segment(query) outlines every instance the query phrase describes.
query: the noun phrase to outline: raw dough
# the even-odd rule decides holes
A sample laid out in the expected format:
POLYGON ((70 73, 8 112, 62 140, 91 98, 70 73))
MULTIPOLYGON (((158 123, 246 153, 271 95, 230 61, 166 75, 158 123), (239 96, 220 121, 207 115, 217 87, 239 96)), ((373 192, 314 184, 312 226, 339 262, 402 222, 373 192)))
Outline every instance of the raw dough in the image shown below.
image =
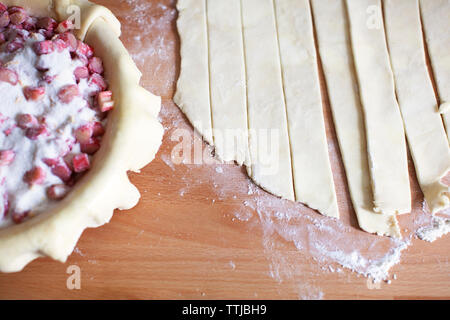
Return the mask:
POLYGON ((238 163, 246 165, 249 176, 259 185, 268 191, 285 199, 302 202, 326 215, 334 217, 339 217, 336 195, 327 146, 310 9, 308 1, 278 0, 206 0, 202 1, 180 0, 177 5, 179 12, 178 26, 181 37, 182 66, 175 101, 186 114, 198 131, 206 136, 206 141, 215 143, 217 155, 223 160, 234 160, 238 163), (209 128, 213 131, 212 137, 208 138, 209 128))
POLYGON ((318 72, 318 68, 309 0, 274 0, 275 7, 283 76, 285 97, 287 109, 288 123, 292 155, 293 174, 296 200, 302 202, 328 216, 338 218, 339 214, 332 172, 328 152, 318 72))
POLYGON ((251 178, 259 185, 268 191, 289 200, 295 200, 292 176, 291 155, 287 124, 287 119, 281 74, 280 58, 278 48, 274 8, 272 0, 243 0, 242 5, 245 56, 247 76, 247 90, 250 144, 251 168, 248 172, 251 178))
POLYGON ((245 70, 240 0, 207 0, 207 7, 210 74, 211 98, 211 106, 214 144, 217 152, 224 161, 235 161, 239 164, 249 164, 248 137, 248 129, 245 70))
POLYGON ((208 143, 213 144, 211 116, 209 80, 208 51, 208 40, 206 20, 206 0, 179 0, 177 4, 179 14, 177 25, 181 43, 180 52, 182 57, 180 74, 177 85, 177 91, 174 97, 174 101, 187 116, 195 127, 208 143))
POLYGON ((83 179, 77 183, 72 192, 53 209, 21 224, 0 231, 0 272, 19 272, 26 264, 40 256, 46 256, 64 262, 73 250, 79 237, 86 228, 98 227, 106 223, 111 219, 114 209, 129 209, 138 203, 140 195, 136 187, 131 184, 126 174, 128 170, 138 171, 153 159, 162 141, 163 128, 156 118, 160 108, 160 99, 139 86, 141 75, 127 51, 119 39, 120 33, 120 23, 109 10, 103 7, 97 8, 87 1, 79 0, 1 0, 5 5, 22 5, 34 16, 51 16, 60 20, 67 18, 67 5, 76 4, 81 8, 81 28, 77 35, 83 35, 83 30, 87 31, 83 40, 93 47, 97 56, 102 58, 106 71, 105 75, 114 94, 116 106, 109 116, 107 131, 100 150, 96 155, 91 169, 83 179))
POLYGON ((374 200, 374 208, 375 212, 392 213, 407 213, 411 211, 411 196, 408 170, 406 142, 402 120, 398 104, 395 95, 394 82, 387 49, 382 17, 381 4, 379 0, 346 0, 347 10, 349 18, 352 47, 365 119, 366 134, 368 157, 374 200))
POLYGON ((447 131, 448 138, 450 141, 450 113, 447 113, 450 109, 450 21, 449 13, 450 11, 450 0, 420 0, 420 6, 425 36, 428 49, 440 100, 440 105, 439 110, 444 114, 442 115, 447 131))
POLYGON ((450 205, 449 188, 440 181, 442 177, 446 175, 450 167, 450 150, 441 117, 437 109, 437 102, 426 65, 425 52, 420 21, 419 5, 417 0, 384 0, 385 23, 389 50, 396 83, 396 91, 404 122, 409 145, 414 162, 417 176, 426 201, 432 213, 445 209, 450 205))
POLYGON ((361 228, 367 232, 396 237, 400 237, 400 232, 395 214, 383 213, 376 213, 372 210, 373 202, 367 155, 363 115, 358 90, 350 41, 347 16, 345 8, 344 0, 313 0, 312 5, 314 21, 317 36, 319 51, 325 75, 338 140, 344 164, 352 202, 361 228))

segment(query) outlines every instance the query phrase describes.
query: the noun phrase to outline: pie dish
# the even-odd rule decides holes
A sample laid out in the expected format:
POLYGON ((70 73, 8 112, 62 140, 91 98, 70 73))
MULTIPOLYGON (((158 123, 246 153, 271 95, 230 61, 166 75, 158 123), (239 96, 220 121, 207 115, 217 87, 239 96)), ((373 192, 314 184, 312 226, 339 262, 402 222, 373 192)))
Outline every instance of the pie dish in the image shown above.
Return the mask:
MULTIPOLYGON (((139 86, 141 75, 119 38, 121 33, 120 23, 108 9, 85 0, 2 0, 3 5, 23 7, 29 15, 38 18, 49 17, 61 23, 79 13, 80 25, 73 32, 79 44, 83 42, 92 47, 95 53, 86 64, 85 79, 76 79, 78 85, 77 97, 91 94, 85 83, 92 82, 91 78, 102 73, 101 61, 103 61, 105 79, 109 87, 104 86, 95 93, 101 112, 94 112, 95 107, 78 105, 76 101, 91 101, 87 99, 73 98, 73 90, 77 85, 67 85, 67 89, 55 92, 56 98, 52 97, 51 86, 27 87, 20 82, 25 99, 31 101, 49 101, 57 115, 45 114, 50 122, 68 110, 73 105, 78 112, 68 130, 76 132, 75 152, 71 155, 72 170, 86 173, 69 188, 68 196, 66 184, 51 184, 63 179, 59 174, 52 182, 51 178, 55 164, 39 158, 49 167, 44 169, 36 167, 26 172, 23 179, 15 179, 42 193, 45 185, 48 199, 57 200, 34 216, 24 220, 16 218, 18 224, 0 225, 0 272, 16 272, 22 270, 30 261, 45 255, 63 263, 74 249, 77 241, 85 229, 101 226, 109 221, 115 209, 129 209, 137 204, 140 194, 127 178, 127 171, 137 171, 152 161, 162 141, 163 129, 157 118, 161 104, 160 99, 139 86), (88 141, 95 144, 84 145, 80 142, 84 132, 81 120, 83 114, 100 126, 90 126, 88 141), (106 121, 101 118, 103 111, 109 111, 106 121), (102 122, 107 125, 103 131, 102 122), (44 180, 50 176, 50 182, 44 180)), ((33 32, 34 39, 31 43, 25 42, 24 54, 17 53, 16 58, 25 66, 28 59, 47 60, 46 73, 57 67, 60 60, 43 59, 38 55, 47 53, 46 40, 33 32)), ((17 131, 28 137, 28 141, 35 140, 36 130, 27 128, 27 123, 35 123, 36 119, 25 118, 24 123, 17 131)), ((0 165, 10 163, 14 158, 14 153, 9 150, 0 150, 0 165)), ((81 64, 76 58, 71 59, 67 49, 62 48, 60 54, 69 57, 70 66, 65 67, 71 72, 81 64)), ((0 81, 3 75, 11 84, 11 75, 7 65, 0 67, 0 81)), ((29 102, 12 101, 9 105, 19 108, 29 102)), ((23 66, 24 74, 33 74, 23 66)), ((0 110, 8 108, 8 103, 4 103, 0 110)), ((18 80, 13 77, 12 84, 16 84, 18 80)), ((52 41, 57 44, 59 35, 52 41)), ((13 145, 21 140, 11 140, 13 145)), ((30 104, 35 108, 40 103, 30 104)), ((23 161, 21 157, 13 161, 23 161)))

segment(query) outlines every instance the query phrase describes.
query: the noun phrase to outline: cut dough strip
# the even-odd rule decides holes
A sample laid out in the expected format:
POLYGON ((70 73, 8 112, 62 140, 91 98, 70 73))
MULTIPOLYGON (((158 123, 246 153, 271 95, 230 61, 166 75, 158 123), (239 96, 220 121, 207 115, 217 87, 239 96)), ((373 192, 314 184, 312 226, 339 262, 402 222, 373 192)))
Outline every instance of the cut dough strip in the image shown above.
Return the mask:
POLYGON ((353 53, 359 83, 360 93, 365 119, 367 145, 372 186, 374 197, 374 208, 375 212, 392 213, 406 213, 411 211, 411 196, 407 160, 407 152, 403 124, 398 104, 396 100, 393 77, 387 50, 382 15, 381 4, 379 0, 347 0, 347 10, 349 18, 353 53))
POLYGON ((334 122, 345 169, 351 197, 360 227, 367 232, 396 237, 401 236, 395 214, 383 213, 376 213, 372 210, 373 202, 367 156, 363 114, 360 101, 356 76, 354 72, 354 66, 348 30, 348 23, 345 8, 344 0, 312 0, 312 6, 320 56, 322 62, 328 90, 334 122))
POLYGON ((241 19, 240 0, 207 0, 207 9, 209 44, 210 81, 211 91, 211 106, 214 142, 217 153, 223 161, 235 161, 239 164, 249 164, 248 139, 248 126, 245 79, 245 67, 241 19))
POLYGON ((286 108, 283 93, 280 60, 278 49, 274 10, 272 0, 242 0, 242 14, 245 56, 247 76, 247 93, 249 126, 251 167, 248 172, 252 179, 259 185, 268 191, 289 200, 295 200, 292 176, 291 155, 287 124, 286 108))
POLYGON ((447 136, 450 141, 450 113, 447 113, 450 109, 450 22, 449 14, 450 14, 450 0, 420 0, 420 7, 426 41, 439 96, 441 104, 439 108, 443 118, 447 131, 447 136))
POLYGON ((292 154, 292 160, 295 192, 297 200, 317 210, 325 215, 338 218, 339 214, 332 172, 328 152, 318 72, 317 58, 315 48, 310 6, 308 0, 274 0, 284 86, 289 131, 292 154))
POLYGON ((441 118, 436 107, 437 103, 426 65, 425 52, 420 22, 419 6, 417 0, 384 0, 384 6, 387 40, 396 83, 396 91, 403 118, 409 145, 414 162, 419 183, 424 194, 426 202, 433 213, 446 208, 450 205, 449 196, 449 187, 440 182, 441 178, 446 175, 450 167, 450 149, 441 118))
POLYGON ((180 34, 181 44, 180 50, 182 58, 181 63, 181 70, 177 85, 177 91, 174 97, 174 101, 187 116, 195 127, 203 136, 208 143, 213 144, 210 101, 208 58, 208 41, 206 21, 206 0, 179 0, 177 4, 177 8, 179 12, 177 23, 178 30, 180 34))

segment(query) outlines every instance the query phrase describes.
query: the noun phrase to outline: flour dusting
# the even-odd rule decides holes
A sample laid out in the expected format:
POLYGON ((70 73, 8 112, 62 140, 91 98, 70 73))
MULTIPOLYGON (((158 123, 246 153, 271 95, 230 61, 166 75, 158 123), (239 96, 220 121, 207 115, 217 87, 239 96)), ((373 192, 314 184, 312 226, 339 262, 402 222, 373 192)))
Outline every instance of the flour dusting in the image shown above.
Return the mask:
POLYGON ((444 217, 434 216, 431 224, 420 228, 416 232, 416 234, 419 239, 427 241, 432 242, 445 235, 450 232, 450 219, 442 218, 444 217))

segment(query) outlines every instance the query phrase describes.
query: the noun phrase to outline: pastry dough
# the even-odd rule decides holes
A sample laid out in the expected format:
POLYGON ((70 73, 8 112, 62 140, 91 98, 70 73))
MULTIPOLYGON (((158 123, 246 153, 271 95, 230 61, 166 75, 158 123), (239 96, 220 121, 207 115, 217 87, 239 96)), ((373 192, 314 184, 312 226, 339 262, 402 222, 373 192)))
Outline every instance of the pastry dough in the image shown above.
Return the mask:
POLYGON ((427 203, 432 213, 445 209, 450 205, 449 188, 440 181, 442 177, 446 175, 450 167, 450 155, 449 146, 441 118, 438 112, 436 99, 426 65, 424 45, 421 29, 418 0, 384 0, 385 23, 389 50, 396 83, 396 91, 404 122, 409 145, 416 170, 417 177, 427 203))
POLYGON ((316 209, 325 215, 338 218, 339 214, 332 172, 328 152, 318 72, 317 58, 315 48, 310 6, 308 0, 274 0, 275 5, 284 85, 284 90, 287 108, 288 124, 292 154, 292 163, 296 200, 306 204, 310 207, 316 209))
POLYGON ((373 203, 366 147, 363 113, 358 92, 357 80, 354 70, 354 66, 344 0, 312 0, 312 5, 315 28, 317 36, 318 46, 327 85, 335 127, 344 164, 352 202, 361 228, 367 232, 396 237, 400 237, 400 232, 395 214, 383 213, 375 213, 372 209, 373 203))
POLYGON ((447 131, 447 136, 450 141, 450 113, 447 112, 450 110, 450 34, 450 20, 449 16, 450 8, 450 0, 420 0, 420 7, 426 41, 435 79, 440 100, 440 105, 439 109, 442 114, 447 131))
POLYGON ((213 135, 216 151, 224 161, 235 161, 239 164, 249 164, 247 104, 246 96, 244 55, 240 4, 240 0, 207 0, 207 7, 210 74, 212 122, 214 126, 213 135))
POLYGON ((336 196, 327 145, 311 17, 308 1, 278 0, 206 0, 202 1, 180 0, 177 5, 179 12, 178 26, 181 37, 182 68, 175 100, 199 132, 206 135, 205 139, 215 144, 217 155, 224 161, 234 160, 239 164, 245 163, 249 175, 255 183, 272 193, 286 199, 302 202, 326 215, 334 217, 339 217, 336 196), (211 125, 213 136, 208 138, 208 129, 211 125))
POLYGON ((174 101, 186 115, 190 120, 198 131, 208 143, 213 144, 212 123, 210 100, 210 93, 208 55, 208 40, 206 20, 206 0, 181 0, 177 2, 177 7, 179 14, 177 24, 181 44, 180 51, 182 57, 180 74, 177 85, 177 90, 174 97, 174 101))
POLYGON ((287 119, 281 74, 281 69, 276 30, 275 14, 272 0, 243 0, 242 4, 245 56, 247 76, 247 93, 249 124, 251 168, 248 172, 251 178, 259 185, 268 191, 289 200, 295 201, 292 176, 291 155, 287 124, 287 119), (273 157, 264 157, 269 150, 273 157), (271 150, 274 146, 276 150, 271 150))
POLYGON ((21 270, 27 263, 40 256, 46 256, 64 262, 73 250, 83 230, 87 228, 100 226, 108 222, 112 216, 114 209, 128 209, 136 205, 140 196, 138 190, 129 182, 126 172, 130 170, 137 171, 153 159, 161 143, 163 131, 161 124, 155 119, 160 109, 160 99, 139 86, 141 75, 119 38, 120 34, 120 24, 109 10, 82 0, 32 0, 2 0, 5 5, 22 5, 34 16, 50 16, 62 21, 69 16, 67 9, 69 5, 78 5, 81 9, 82 24, 78 33, 79 37, 93 47, 97 56, 101 57, 105 66, 107 79, 115 97, 116 107, 110 114, 106 133, 101 148, 95 157, 90 171, 76 185, 69 195, 53 209, 21 224, 0 230, 0 272, 13 272, 21 270))
POLYGON ((376 18, 381 20, 371 26, 368 22, 370 17, 367 13, 367 8, 377 8, 381 14, 381 4, 379 0, 346 0, 350 26, 351 41, 365 119, 366 135, 369 166, 374 197, 374 208, 375 212, 392 213, 407 213, 411 211, 411 197, 407 158, 407 152, 403 124, 398 104, 396 100, 393 77, 386 45, 385 35, 381 16, 376 18))

